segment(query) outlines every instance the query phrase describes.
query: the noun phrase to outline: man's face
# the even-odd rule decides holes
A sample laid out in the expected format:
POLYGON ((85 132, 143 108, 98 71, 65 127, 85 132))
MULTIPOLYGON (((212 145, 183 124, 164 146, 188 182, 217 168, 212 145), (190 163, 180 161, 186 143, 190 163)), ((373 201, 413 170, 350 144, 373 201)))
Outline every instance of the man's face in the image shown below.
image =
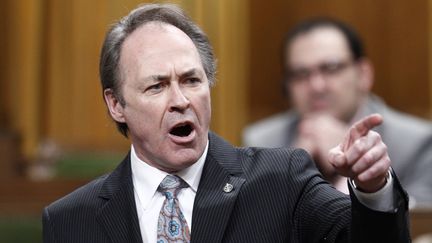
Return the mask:
POLYGON ((203 68, 198 52, 191 39, 184 33, 172 25, 150 22, 135 30, 123 43, 120 59, 121 81, 121 93, 126 104, 124 108, 109 90, 104 93, 112 116, 117 122, 124 122, 128 125, 130 137, 139 158, 156 168, 169 172, 177 171, 185 168, 197 161, 204 151, 207 142, 211 111, 209 83, 203 68))
POLYGON ((299 111, 301 115, 306 115, 314 113, 324 113, 329 114, 337 118, 348 122, 354 115, 358 107, 369 90, 371 82, 370 76, 366 75, 363 66, 368 64, 362 63, 363 61, 355 62, 351 54, 346 40, 340 31, 331 27, 321 27, 302 34, 294 38, 286 53, 288 74, 287 89, 295 108, 299 111))

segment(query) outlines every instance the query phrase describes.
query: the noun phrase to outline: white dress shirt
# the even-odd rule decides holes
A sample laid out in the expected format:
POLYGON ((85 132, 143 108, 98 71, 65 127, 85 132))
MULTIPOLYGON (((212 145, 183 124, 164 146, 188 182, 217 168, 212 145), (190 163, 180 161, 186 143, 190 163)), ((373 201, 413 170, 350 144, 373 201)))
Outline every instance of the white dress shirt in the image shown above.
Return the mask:
MULTIPOLYGON (((157 226, 159 214, 166 196, 161 193, 157 192, 157 188, 162 181, 168 174, 151 166, 145 162, 139 159, 132 144, 131 149, 131 163, 132 177, 134 189, 134 194, 136 205, 138 218, 143 242, 156 242, 157 238, 157 226)), ((192 212, 194 201, 200 180, 204 164, 208 149, 208 141, 206 147, 201 157, 191 166, 175 174, 184 180, 190 186, 181 190, 178 194, 179 205, 184 215, 190 231, 192 230, 192 212)))
MULTIPOLYGON (((131 149, 131 167, 134 190, 134 194, 141 234, 143 242, 156 242, 157 238, 157 226, 159 214, 166 196, 161 193, 157 192, 157 188, 162 181, 168 174, 153 167, 138 158, 132 144, 131 149)), ((206 147, 202 155, 195 164, 175 174, 180 177, 190 186, 181 190, 178 195, 179 205, 186 219, 190 232, 192 232, 192 214, 194 201, 200 180, 205 161, 208 151, 208 140, 206 147)), ((391 211, 394 209, 393 188, 393 180, 390 174, 386 186, 374 193, 364 193, 356 189, 350 179, 350 183, 356 196, 364 205, 372 209, 382 211, 391 211)))

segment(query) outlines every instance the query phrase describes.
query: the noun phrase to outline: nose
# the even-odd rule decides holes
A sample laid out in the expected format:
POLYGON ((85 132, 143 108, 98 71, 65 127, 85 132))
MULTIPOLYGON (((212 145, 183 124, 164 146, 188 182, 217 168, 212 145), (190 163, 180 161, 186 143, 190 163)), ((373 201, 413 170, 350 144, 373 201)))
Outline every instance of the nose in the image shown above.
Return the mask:
POLYGON ((316 92, 321 92, 325 90, 326 86, 326 81, 322 74, 318 72, 316 72, 312 74, 309 79, 309 84, 312 90, 316 92))
POLYGON ((170 86, 170 94, 169 92, 170 98, 169 111, 173 112, 176 111, 181 112, 185 110, 190 107, 190 102, 189 100, 177 83, 175 83, 170 86))

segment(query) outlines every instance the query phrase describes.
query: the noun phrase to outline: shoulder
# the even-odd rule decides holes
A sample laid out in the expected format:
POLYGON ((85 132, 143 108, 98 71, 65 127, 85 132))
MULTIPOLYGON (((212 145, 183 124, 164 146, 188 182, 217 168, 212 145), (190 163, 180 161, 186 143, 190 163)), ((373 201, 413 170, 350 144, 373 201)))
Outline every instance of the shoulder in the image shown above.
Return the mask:
POLYGON ((263 160, 277 161, 289 159, 289 160, 298 158, 299 157, 309 157, 308 153, 304 150, 300 148, 286 147, 273 148, 257 147, 240 147, 236 149, 238 149, 241 154, 249 159, 254 160, 260 160, 265 159, 263 160))
POLYGON ((268 148, 260 147, 234 147, 228 142, 216 134, 210 133, 209 138, 210 144, 209 142, 208 158, 210 158, 229 171, 241 171, 252 174, 256 172, 271 173, 286 172, 293 173, 313 167, 314 169, 314 164, 309 154, 304 149, 289 147, 268 148))
POLYGON ((246 174, 262 174, 269 173, 273 178, 279 175, 283 178, 291 180, 300 176, 310 176, 318 173, 310 155, 305 150, 297 148, 272 148, 250 147, 238 148, 242 156, 240 156, 243 169, 246 174))
POLYGON ((105 199, 99 196, 107 177, 107 175, 105 175, 88 183, 62 198, 52 203, 44 209, 42 217, 44 242, 95 242, 97 237, 103 237, 99 232, 99 227, 97 223, 97 216, 106 201, 105 199))
POLYGON ((288 112, 280 113, 256 122, 246 127, 243 131, 243 144, 246 146, 277 147, 287 146, 287 143, 285 137, 290 131, 292 126, 294 126, 297 116, 295 112, 289 111, 288 112))
POLYGON ((98 196, 100 192, 102 186, 105 180, 108 176, 108 174, 96 179, 79 188, 67 195, 59 199, 52 203, 45 208, 50 212, 50 215, 69 214, 87 209, 93 210, 93 209, 97 208, 98 196))
POLYGON ((384 136, 388 136, 392 138, 399 137, 423 137, 432 136, 432 124, 430 121, 402 112, 396 110, 387 105, 382 99, 374 95, 371 95, 366 106, 367 114, 372 113, 378 113, 382 115, 384 120, 382 125, 378 129, 382 132, 384 136))
MULTIPOLYGON (((319 195, 310 194, 309 191, 324 190, 331 194, 330 189, 324 181, 308 153, 305 150, 297 148, 264 148, 250 147, 240 149, 242 154, 241 158, 241 162, 243 174, 241 175, 246 179, 244 193, 248 192, 253 195, 259 193, 258 198, 277 198, 276 201, 286 203, 288 199, 291 202, 284 206, 290 207, 306 197, 310 199, 307 204, 321 200, 319 195), (287 197, 281 197, 280 195, 290 195, 287 197)), ((295 210, 293 207, 291 210, 295 210)))
POLYGON ((105 203, 107 198, 115 193, 124 185, 129 185, 124 182, 128 182, 131 176, 130 161, 130 153, 128 153, 121 163, 112 172, 99 177, 77 189, 64 197, 50 204, 47 208, 50 212, 72 212, 76 210, 92 210, 92 209, 100 206, 105 203))
POLYGON ((384 135, 389 137, 389 139, 396 139, 396 137, 403 138, 405 139, 410 138, 414 139, 418 141, 424 140, 428 140, 432 139, 432 123, 426 120, 404 113, 395 110, 389 107, 388 106, 386 110, 383 114, 384 121, 383 125, 383 130, 384 135))

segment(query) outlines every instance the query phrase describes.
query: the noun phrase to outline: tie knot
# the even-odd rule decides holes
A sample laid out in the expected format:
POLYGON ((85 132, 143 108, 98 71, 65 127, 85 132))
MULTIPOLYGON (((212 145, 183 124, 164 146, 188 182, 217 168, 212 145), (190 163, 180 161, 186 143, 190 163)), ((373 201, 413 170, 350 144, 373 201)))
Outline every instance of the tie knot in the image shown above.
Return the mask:
POLYGON ((163 193, 167 196, 170 197, 169 195, 174 194, 174 196, 177 194, 178 190, 183 189, 181 188, 186 188, 187 186, 186 182, 179 177, 175 175, 167 175, 162 181, 159 186, 157 190, 163 193))

